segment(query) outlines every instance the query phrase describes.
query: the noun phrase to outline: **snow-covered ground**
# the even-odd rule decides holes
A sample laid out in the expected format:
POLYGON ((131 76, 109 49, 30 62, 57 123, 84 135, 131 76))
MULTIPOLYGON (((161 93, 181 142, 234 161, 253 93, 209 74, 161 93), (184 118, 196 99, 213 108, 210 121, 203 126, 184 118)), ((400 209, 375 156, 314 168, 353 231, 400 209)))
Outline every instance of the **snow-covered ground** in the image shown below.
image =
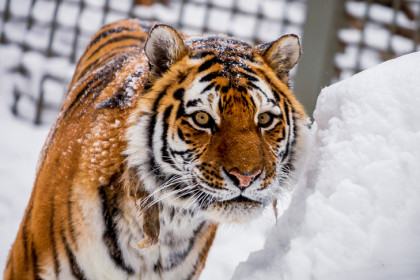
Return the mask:
POLYGON ((291 204, 270 234, 263 250, 252 253, 248 260, 238 266, 233 279, 294 280, 320 279, 325 280, 373 280, 377 279, 420 280, 420 78, 420 51, 382 64, 322 90, 318 100, 311 132, 310 152, 301 178, 293 195, 291 204))

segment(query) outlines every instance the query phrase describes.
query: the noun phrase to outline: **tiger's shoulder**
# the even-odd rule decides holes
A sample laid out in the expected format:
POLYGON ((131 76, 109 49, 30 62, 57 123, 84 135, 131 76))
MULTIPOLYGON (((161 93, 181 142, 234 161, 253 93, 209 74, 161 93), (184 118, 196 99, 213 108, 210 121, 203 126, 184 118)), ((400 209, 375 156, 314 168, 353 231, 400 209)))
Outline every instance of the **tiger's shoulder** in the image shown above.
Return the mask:
MULTIPOLYGON (((92 170, 89 176, 92 181, 103 183, 109 180, 109 174, 114 174, 122 163, 122 153, 125 148, 125 138, 121 133, 129 124, 129 117, 143 91, 144 86, 147 82, 148 70, 148 62, 143 50, 149 31, 154 24, 134 19, 128 19, 115 22, 104 26, 93 36, 83 53, 78 63, 63 104, 56 122, 51 131, 43 150, 43 154, 60 162, 73 162, 77 154, 81 155, 77 160, 84 170, 92 170), (97 166, 97 162, 101 162, 101 166, 97 166)), ((39 172, 47 159, 43 156, 40 163, 39 172)))

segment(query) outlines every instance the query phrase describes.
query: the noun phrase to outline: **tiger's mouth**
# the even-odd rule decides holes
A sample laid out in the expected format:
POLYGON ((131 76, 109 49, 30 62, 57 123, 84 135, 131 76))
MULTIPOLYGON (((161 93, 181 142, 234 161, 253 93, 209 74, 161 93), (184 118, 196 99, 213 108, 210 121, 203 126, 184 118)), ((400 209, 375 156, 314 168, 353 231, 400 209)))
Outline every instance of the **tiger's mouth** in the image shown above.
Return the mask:
POLYGON ((245 203, 258 204, 262 204, 261 202, 248 198, 242 195, 238 195, 238 196, 234 198, 229 200, 222 201, 220 202, 235 203, 245 203))

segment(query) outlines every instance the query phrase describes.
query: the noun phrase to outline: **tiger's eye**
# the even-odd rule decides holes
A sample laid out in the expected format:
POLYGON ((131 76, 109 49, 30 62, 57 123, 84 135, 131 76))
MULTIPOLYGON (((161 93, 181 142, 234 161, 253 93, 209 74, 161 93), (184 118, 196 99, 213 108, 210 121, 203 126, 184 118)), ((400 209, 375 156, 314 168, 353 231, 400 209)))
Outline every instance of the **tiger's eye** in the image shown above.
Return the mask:
POLYGON ((210 120, 210 118, 208 114, 204 112, 198 112, 194 117, 197 124, 200 125, 204 126, 208 124, 210 120))
POLYGON ((270 123, 272 118, 272 116, 268 113, 263 113, 258 116, 258 124, 264 126, 270 123))

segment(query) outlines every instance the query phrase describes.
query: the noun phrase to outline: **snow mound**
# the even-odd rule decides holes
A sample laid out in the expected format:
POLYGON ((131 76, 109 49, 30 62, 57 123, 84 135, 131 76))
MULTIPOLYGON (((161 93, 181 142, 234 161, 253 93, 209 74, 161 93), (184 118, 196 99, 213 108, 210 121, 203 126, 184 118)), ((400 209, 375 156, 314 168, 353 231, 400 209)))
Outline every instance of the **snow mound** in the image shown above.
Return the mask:
POLYGON ((322 90, 314 116, 315 121, 312 127, 310 149, 303 173, 298 182, 289 207, 270 234, 262 251, 252 253, 247 261, 238 266, 233 279, 292 279, 352 280, 393 279, 420 279, 420 53, 414 53, 382 64, 322 90))

